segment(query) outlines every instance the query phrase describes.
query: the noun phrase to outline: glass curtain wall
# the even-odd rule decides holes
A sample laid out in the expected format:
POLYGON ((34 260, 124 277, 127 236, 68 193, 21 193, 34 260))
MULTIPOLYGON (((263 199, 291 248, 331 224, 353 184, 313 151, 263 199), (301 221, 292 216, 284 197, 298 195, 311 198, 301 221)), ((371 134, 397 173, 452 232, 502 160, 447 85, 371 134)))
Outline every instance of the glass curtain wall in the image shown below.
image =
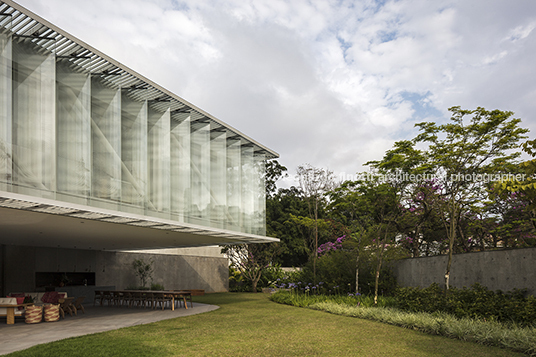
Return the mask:
POLYGON ((265 156, 249 142, 187 106, 181 106, 171 97, 164 102, 155 98, 157 90, 142 82, 123 88, 111 83, 125 83, 110 80, 110 72, 90 73, 79 64, 90 57, 56 56, 53 52, 53 39, 17 36, 4 28, 0 30, 0 190, 121 211, 154 216, 221 229, 264 235, 265 229, 264 165, 265 156))
POLYGON ((93 204, 97 206, 112 209, 117 209, 118 205, 113 202, 119 202, 121 198, 121 93, 120 89, 107 87, 101 80, 99 75, 91 75, 91 116, 92 138, 92 196, 104 200, 93 200, 93 204))
POLYGON ((254 147, 247 145, 242 145, 241 150, 241 181, 242 185, 241 190, 241 226, 244 232, 249 233, 253 233, 253 221, 255 205, 255 193, 257 186, 254 182, 258 179, 255 177, 254 158, 254 147))
POLYGON ((236 138, 227 138, 227 209, 228 213, 226 223, 226 229, 233 230, 241 230, 241 190, 242 186, 241 163, 241 140, 236 138))
POLYGON ((172 218, 180 222, 187 222, 190 215, 191 199, 191 164, 190 160, 191 152, 191 138, 190 115, 187 113, 176 113, 172 115, 171 126, 171 132, 170 136, 171 140, 171 206, 172 218))
POLYGON ((210 189, 211 213, 210 211, 211 227, 224 228, 227 217, 227 188, 226 181, 227 181, 226 168, 227 164, 226 159, 227 154, 226 135, 225 130, 216 129, 216 130, 211 131, 210 152, 210 189))
POLYGON ((12 93, 13 107, 12 118, 13 182, 16 186, 14 192, 40 197, 52 197, 56 189, 56 94, 55 71, 56 67, 54 53, 43 51, 41 47, 35 44, 36 40, 19 37, 12 44, 12 60, 13 72, 12 93))
POLYGON ((130 98, 127 90, 123 90, 121 104, 121 145, 122 167, 122 190, 121 194, 123 205, 123 209, 129 212, 140 214, 145 213, 145 205, 147 178, 147 139, 148 105, 147 101, 137 101, 130 98))
POLYGON ((149 108, 148 125, 148 207, 148 214, 168 218, 170 209, 170 119, 170 109, 163 111, 155 109, 150 104, 149 108), (162 213, 167 213, 167 216, 162 213))
POLYGON ((253 233, 259 235, 266 235, 266 220, 265 181, 265 162, 266 158, 263 153, 255 152, 254 155, 254 170, 255 168, 254 176, 255 178, 254 183, 255 187, 254 200, 254 204, 253 233))
POLYGON ((56 81, 57 101, 56 105, 57 137, 57 183, 58 197, 67 201, 84 204, 91 191, 91 81, 89 75, 78 69, 69 59, 59 59, 56 63, 56 81))
POLYGON ((210 124, 203 122, 193 122, 191 126, 191 202, 189 222, 202 225, 209 225, 210 215, 210 205, 211 201, 210 194, 210 124))
MULTIPOLYGON (((7 190, 12 178, 12 44, 9 32, 0 29, 0 190, 7 190)), ((0 15, 0 21, 9 21, 10 17, 6 18, 0 15)))

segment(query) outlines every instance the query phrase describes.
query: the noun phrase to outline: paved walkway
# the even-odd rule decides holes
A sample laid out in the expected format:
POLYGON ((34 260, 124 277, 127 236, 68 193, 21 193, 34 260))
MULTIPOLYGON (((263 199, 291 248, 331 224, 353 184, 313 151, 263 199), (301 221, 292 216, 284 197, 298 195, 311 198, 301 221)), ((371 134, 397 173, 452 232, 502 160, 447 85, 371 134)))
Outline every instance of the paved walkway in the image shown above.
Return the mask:
POLYGON ((65 319, 61 319, 56 322, 43 322, 36 324, 26 324, 23 318, 15 318, 15 325, 6 325, 6 318, 0 318, 0 356, 15 351, 26 349, 35 345, 46 343, 72 337, 107 331, 179 317, 192 315, 215 310, 219 308, 218 306, 198 303, 194 303, 194 308, 178 308, 173 311, 169 309, 161 310, 161 309, 114 307, 105 306, 101 307, 85 306, 85 315, 80 310, 77 316, 66 315, 65 319))

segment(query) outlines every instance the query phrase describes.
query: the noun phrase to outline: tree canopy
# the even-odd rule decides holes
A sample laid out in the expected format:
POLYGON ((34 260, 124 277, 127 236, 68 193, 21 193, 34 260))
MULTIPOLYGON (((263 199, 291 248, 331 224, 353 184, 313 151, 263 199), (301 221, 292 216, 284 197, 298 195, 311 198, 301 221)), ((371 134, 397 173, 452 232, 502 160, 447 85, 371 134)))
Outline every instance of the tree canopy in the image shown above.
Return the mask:
POLYGON ((277 255, 272 255, 271 262, 285 266, 300 266, 309 271, 316 282, 317 259, 321 277, 335 280, 334 273, 343 271, 330 265, 339 263, 348 273, 345 279, 352 275, 356 278, 351 283, 356 293, 362 289, 378 293, 383 260, 403 257, 413 257, 448 254, 448 261, 445 270, 445 288, 448 289, 453 254, 491 249, 536 246, 536 140, 524 142, 523 150, 533 158, 521 162, 519 148, 528 131, 520 126, 521 120, 513 117, 513 112, 479 108, 468 110, 452 106, 450 119, 444 123, 425 122, 416 124, 418 134, 412 139, 395 142, 392 148, 386 151, 382 159, 368 162, 369 172, 358 173, 358 179, 335 183, 331 171, 306 164, 297 168, 300 185, 277 189, 277 181, 287 174, 287 169, 275 160, 267 162, 266 187, 267 235, 281 239, 277 255))

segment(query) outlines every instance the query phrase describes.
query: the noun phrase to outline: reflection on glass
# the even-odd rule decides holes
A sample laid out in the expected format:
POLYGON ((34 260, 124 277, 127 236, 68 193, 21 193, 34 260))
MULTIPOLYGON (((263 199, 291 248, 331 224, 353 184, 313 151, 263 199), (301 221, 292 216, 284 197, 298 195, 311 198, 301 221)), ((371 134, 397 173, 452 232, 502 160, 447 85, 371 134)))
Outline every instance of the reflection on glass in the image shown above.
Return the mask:
POLYGON ((149 106, 148 129, 148 197, 149 209, 153 208, 158 212, 169 212, 170 206, 170 112, 169 107, 164 113, 149 106))
POLYGON ((26 39, 20 39, 12 44, 13 53, 12 57, 13 75, 12 89, 13 103, 13 183, 17 185, 16 192, 30 195, 50 197, 49 193, 56 191, 56 152, 55 147, 56 143, 55 130, 56 125, 55 114, 56 95, 55 88, 55 59, 53 54, 40 51, 38 46, 26 39))
POLYGON ((91 188, 91 82, 87 73, 79 72, 69 60, 58 60, 56 64, 56 82, 57 100, 56 104, 57 138, 57 191, 74 196, 80 196, 85 197, 89 196, 91 188))
MULTIPOLYGON (((12 178, 12 42, 7 32, 0 32, 0 190, 7 190, 12 178)), ((0 20, 6 20, 0 17, 0 20)))
POLYGON ((142 83, 122 87, 107 78, 111 75, 101 70, 90 73, 80 66, 76 56, 55 56, 47 39, 47 50, 39 46, 40 39, 13 36, 4 28, 0 33, 0 190, 170 219, 180 222, 263 235, 265 231, 264 164, 265 158, 251 143, 190 108, 167 99, 142 83))

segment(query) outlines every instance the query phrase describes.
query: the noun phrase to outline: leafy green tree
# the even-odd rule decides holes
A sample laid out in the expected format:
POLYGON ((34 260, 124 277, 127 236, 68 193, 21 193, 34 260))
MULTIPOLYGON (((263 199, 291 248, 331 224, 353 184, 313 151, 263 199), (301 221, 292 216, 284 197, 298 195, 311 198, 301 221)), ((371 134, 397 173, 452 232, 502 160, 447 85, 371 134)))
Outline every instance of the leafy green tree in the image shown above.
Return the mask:
MULTIPOLYGON (((496 225, 490 232, 496 239, 493 241, 495 248, 499 240, 503 247, 528 247, 536 245, 536 200, 536 182, 534 179, 536 171, 536 159, 531 159, 521 162, 510 170, 512 174, 506 179, 495 183, 489 190, 490 196, 490 200, 487 204, 490 215, 496 219, 496 225)), ((535 148, 536 144, 536 140, 523 143, 523 151, 532 156, 536 156, 535 148)))
POLYGON ((395 187, 389 183, 380 181, 378 177, 370 176, 368 180, 347 181, 330 194, 332 214, 340 219, 350 227, 351 237, 355 245, 356 253, 356 290, 359 285, 359 263, 361 254, 365 250, 374 250, 376 259, 374 292, 376 304, 377 300, 380 275, 385 256, 386 250, 394 247, 395 237, 397 236, 396 223, 401 214, 400 203, 400 196, 395 187))
POLYGON ((308 243, 309 231, 306 227, 298 225, 292 220, 291 216, 303 217, 308 215, 308 210, 307 203, 304 201, 302 192, 297 188, 293 186, 287 189, 280 189, 271 197, 267 198, 266 203, 267 236, 279 238, 280 242, 281 253, 273 260, 284 266, 302 266, 307 262, 310 251, 308 243))
POLYGON ((395 143, 392 149, 387 151, 382 160, 366 162, 393 187, 399 197, 401 208, 401 214, 394 223, 399 233, 406 236, 403 242, 414 257, 420 256, 421 245, 425 242, 427 229, 434 220, 432 203, 437 193, 438 186, 429 178, 430 169, 426 164, 426 157, 424 152, 416 148, 415 142, 404 140, 395 143))
POLYGON ((240 244, 223 246, 221 252, 226 255, 229 259, 233 268, 239 271, 241 275, 251 282, 253 292, 257 293, 257 285, 264 271, 268 268, 279 251, 279 243, 250 243, 248 244, 240 244))
POLYGON ((516 177, 504 180, 496 185, 496 189, 500 193, 508 192, 517 194, 517 198, 521 197, 528 203, 525 208, 525 210, 530 216, 532 225, 536 228, 536 140, 529 140, 522 145, 523 151, 530 155, 533 158, 522 162, 518 166, 519 171, 516 177))
POLYGON ((460 219, 471 205, 478 205, 485 197, 486 192, 483 180, 484 176, 503 172, 506 163, 510 163, 519 156, 519 152, 511 152, 518 144, 528 130, 519 128, 520 119, 512 118, 513 112, 495 110, 488 111, 480 107, 474 110, 464 110, 459 107, 453 107, 449 109, 452 114, 450 123, 441 125, 431 122, 425 122, 416 124, 421 133, 415 138, 413 142, 428 144, 426 151, 426 167, 435 174, 441 193, 435 201, 434 205, 443 222, 448 239, 448 257, 445 275, 445 289, 449 289, 449 281, 455 240, 458 234, 460 219))
POLYGON ((330 216, 337 220, 346 226, 349 238, 345 240, 345 244, 355 254, 355 292, 359 294, 360 290, 359 278, 360 274, 360 268, 363 254, 368 252, 367 248, 372 244, 370 231, 374 225, 374 221, 369 213, 369 202, 363 196, 359 188, 364 182, 359 181, 346 181, 334 190, 329 193, 330 201, 329 210, 330 216))
POLYGON ((266 190, 266 198, 269 199, 273 197, 277 191, 277 182, 283 178, 288 177, 287 171, 288 169, 284 166, 280 164, 277 160, 270 160, 266 162, 265 169, 265 176, 264 178, 266 190))

